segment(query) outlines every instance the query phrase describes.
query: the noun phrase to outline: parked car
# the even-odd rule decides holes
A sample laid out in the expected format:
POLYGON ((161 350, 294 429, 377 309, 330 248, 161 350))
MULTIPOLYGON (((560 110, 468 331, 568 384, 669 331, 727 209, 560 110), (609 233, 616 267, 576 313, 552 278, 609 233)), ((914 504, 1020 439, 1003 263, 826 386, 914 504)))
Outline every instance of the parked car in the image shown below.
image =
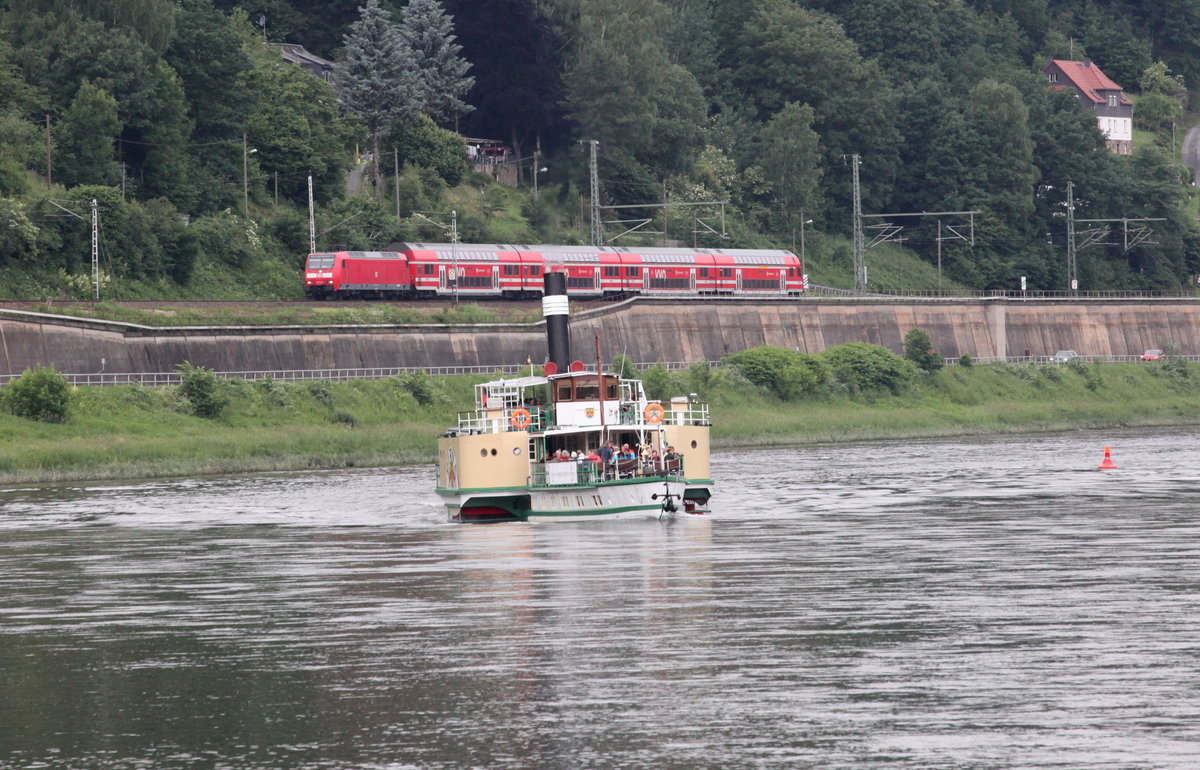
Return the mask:
POLYGON ((1161 349, 1147 349, 1140 357, 1142 361, 1156 361, 1163 360, 1167 357, 1161 349))
POLYGON ((1064 364, 1078 357, 1077 351, 1072 350, 1059 350, 1050 359, 1052 363, 1064 364))

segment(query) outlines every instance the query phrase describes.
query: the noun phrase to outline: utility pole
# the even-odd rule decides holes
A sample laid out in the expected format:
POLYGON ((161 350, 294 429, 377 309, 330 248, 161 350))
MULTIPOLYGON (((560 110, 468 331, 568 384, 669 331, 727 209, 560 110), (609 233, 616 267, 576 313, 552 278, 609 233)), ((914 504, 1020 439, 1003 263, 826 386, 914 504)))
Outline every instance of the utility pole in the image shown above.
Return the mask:
POLYGON ((315 252, 316 248, 315 240, 316 236, 315 225, 315 216, 313 190, 313 181, 311 173, 308 176, 308 194, 309 226, 310 253, 315 252))
POLYGON ((46 131, 46 172, 48 190, 52 189, 52 166, 51 133, 51 116, 47 113, 45 117, 46 131))
POLYGON ((854 263, 855 287, 857 291, 864 291, 867 284, 867 272, 865 262, 865 240, 863 230, 859 168, 861 157, 857 154, 852 154, 851 159, 852 171, 853 223, 854 263))
POLYGON ((248 220, 248 159, 247 136, 244 132, 243 137, 243 182, 244 204, 244 215, 248 220))
POLYGON ((940 217, 937 221, 938 232, 937 230, 937 260, 938 282, 938 291, 940 296, 943 287, 942 280, 942 223, 940 217))
POLYGON ((801 266, 803 267, 805 263, 806 252, 805 239, 806 235, 805 232, 808 222, 805 218, 804 211, 802 208, 800 211, 800 221, 801 229, 800 236, 801 266))
POLYGON ((454 304, 457 305, 459 301, 458 291, 461 275, 458 268, 457 257, 458 236, 457 225, 457 215, 456 210, 451 210, 451 225, 450 229, 452 250, 452 259, 454 275, 454 304))
POLYGON ((94 297, 95 302, 100 301, 100 282, 99 259, 98 243, 99 233, 99 226, 98 203, 96 199, 92 199, 90 204, 91 214, 91 248, 94 297))
POLYGON ((598 247, 602 246, 604 242, 602 221, 600 212, 598 166, 597 152, 599 142, 595 140, 585 140, 590 146, 590 187, 592 216, 591 221, 591 235, 592 245, 598 247))
POLYGON ((1075 232, 1073 192, 1073 181, 1067 181, 1067 259, 1068 287, 1071 292, 1076 292, 1078 289, 1075 232))
POLYGON ((400 218, 400 203, 399 180, 398 147, 394 149, 394 176, 395 198, 395 214, 398 219, 400 218))

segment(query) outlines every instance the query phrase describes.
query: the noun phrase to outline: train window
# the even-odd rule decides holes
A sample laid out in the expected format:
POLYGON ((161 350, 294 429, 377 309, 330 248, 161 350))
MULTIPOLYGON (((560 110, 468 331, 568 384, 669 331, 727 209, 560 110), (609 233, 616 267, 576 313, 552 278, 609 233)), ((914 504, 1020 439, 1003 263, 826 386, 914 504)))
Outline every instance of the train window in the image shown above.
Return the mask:
POLYGON ((720 268, 720 278, 724 278, 727 279, 732 277, 732 268, 720 268))
POLYGON ((539 265, 533 265, 531 268, 531 276, 539 276, 541 269, 539 265))
POLYGON ((505 265, 503 273, 506 276, 514 276, 519 275, 520 269, 518 265, 505 265))
POLYGON ((628 275, 631 277, 640 277, 640 267, 629 267, 628 270, 628 275))
POLYGON ((432 264, 425 264, 423 267, 423 273, 427 276, 431 276, 435 274, 435 266, 432 264))
POLYGON ((620 277, 620 268, 613 266, 606 266, 604 269, 604 273, 605 277, 620 277))
POLYGON ((780 286, 778 279, 759 279, 743 278, 742 283, 742 288, 746 290, 778 290, 780 286))
POLYGON ((592 275, 588 275, 578 276, 568 275, 566 282, 568 288, 587 289, 594 288, 594 279, 592 275))
POLYGON ((707 278, 708 276, 708 269, 706 268, 700 268, 699 271, 699 277, 703 278, 707 278))
POLYGON ((656 278, 651 276, 649 286, 653 289, 686 289, 690 288, 690 280, 687 278, 656 278))

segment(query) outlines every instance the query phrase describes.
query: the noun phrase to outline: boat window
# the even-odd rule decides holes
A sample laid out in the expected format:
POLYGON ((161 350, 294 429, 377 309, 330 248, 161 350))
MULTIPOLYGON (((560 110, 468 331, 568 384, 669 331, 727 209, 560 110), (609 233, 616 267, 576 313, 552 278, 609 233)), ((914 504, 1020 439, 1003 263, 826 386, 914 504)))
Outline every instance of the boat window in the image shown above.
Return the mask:
POLYGON ((555 401, 571 401, 571 380, 564 380, 557 383, 555 387, 556 391, 555 401))
POLYGON ((613 378, 606 378, 605 382, 606 386, 606 392, 605 399, 613 401, 619 400, 619 381, 613 378))
POLYGON ((588 378, 577 378, 575 381, 575 395, 577 400, 595 400, 599 399, 599 389, 596 378, 590 377, 588 378))

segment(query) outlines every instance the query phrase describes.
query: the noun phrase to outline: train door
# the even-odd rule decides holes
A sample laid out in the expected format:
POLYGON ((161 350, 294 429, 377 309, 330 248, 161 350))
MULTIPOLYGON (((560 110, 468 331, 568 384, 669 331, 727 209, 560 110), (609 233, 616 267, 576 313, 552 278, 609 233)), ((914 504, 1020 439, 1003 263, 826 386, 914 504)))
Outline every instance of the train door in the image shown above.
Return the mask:
POLYGON ((735 290, 738 294, 742 292, 742 268, 735 268, 736 284, 735 290))
POLYGON ((697 275, 699 268, 694 265, 688 268, 689 280, 689 289, 691 294, 696 294, 697 288, 697 275))
POLYGON ((593 289, 596 294, 601 294, 602 292, 601 266, 597 266, 593 268, 593 289))
POLYGON ((500 268, 497 264, 492 267, 492 286, 494 291, 490 293, 497 293, 500 288, 500 268))
POLYGON ((445 265, 439 265, 439 291, 445 291, 449 285, 447 273, 447 269, 445 265))
POLYGON ((788 270, 785 268, 780 270, 779 281, 779 289, 781 294, 787 294, 787 278, 788 270))
POLYGON ((651 287, 651 271, 648 265, 643 265, 642 270, 643 292, 649 295, 651 287))

